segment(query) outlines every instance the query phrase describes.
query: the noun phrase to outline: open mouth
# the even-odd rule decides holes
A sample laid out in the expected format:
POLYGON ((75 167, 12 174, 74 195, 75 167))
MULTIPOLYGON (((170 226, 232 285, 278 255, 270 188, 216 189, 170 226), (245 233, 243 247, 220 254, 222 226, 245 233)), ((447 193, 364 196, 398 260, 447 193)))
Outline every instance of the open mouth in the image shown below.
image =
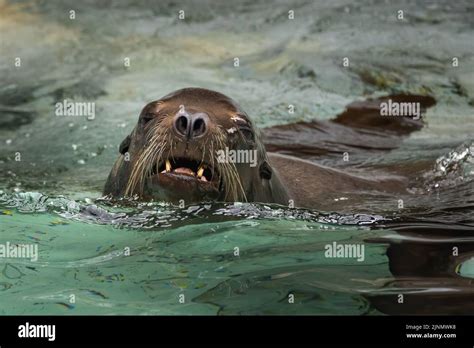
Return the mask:
POLYGON ((219 176, 216 170, 211 166, 209 164, 185 158, 173 158, 166 160, 157 167, 154 168, 150 176, 154 176, 159 174, 177 178, 182 177, 185 179, 189 179, 193 178, 201 182, 218 183, 219 179, 219 176))

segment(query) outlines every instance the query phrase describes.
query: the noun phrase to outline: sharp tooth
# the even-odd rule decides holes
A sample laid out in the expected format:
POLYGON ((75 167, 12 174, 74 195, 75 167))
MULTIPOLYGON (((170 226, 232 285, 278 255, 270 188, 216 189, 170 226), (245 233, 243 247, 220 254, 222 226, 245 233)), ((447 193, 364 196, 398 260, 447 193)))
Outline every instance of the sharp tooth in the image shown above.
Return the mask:
POLYGON ((170 161, 168 160, 166 160, 166 172, 170 172, 172 168, 171 165, 170 161))
POLYGON ((204 171, 204 167, 202 166, 200 166, 197 172, 197 176, 200 177, 203 175, 204 171))

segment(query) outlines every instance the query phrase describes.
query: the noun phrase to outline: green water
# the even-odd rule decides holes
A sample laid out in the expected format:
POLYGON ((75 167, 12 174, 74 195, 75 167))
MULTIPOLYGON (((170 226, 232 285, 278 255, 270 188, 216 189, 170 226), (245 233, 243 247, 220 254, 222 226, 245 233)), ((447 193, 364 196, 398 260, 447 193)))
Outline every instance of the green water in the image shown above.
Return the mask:
POLYGON ((372 312, 368 303, 359 294, 371 288, 370 282, 387 275, 383 245, 368 245, 364 261, 324 258, 324 246, 335 241, 357 243, 375 234, 363 226, 342 226, 335 223, 319 223, 312 213, 295 211, 294 217, 280 209, 250 205, 211 205, 191 207, 181 210, 157 206, 135 209, 131 215, 119 214, 101 219, 96 215, 77 209, 60 209, 68 205, 63 201, 36 197, 35 209, 48 210, 42 213, 23 213, 5 210, 0 217, 2 225, 2 240, 20 243, 34 243, 38 245, 39 261, 11 259, 2 264, 2 314, 213 314, 341 314, 363 314, 372 312), (295 296, 295 303, 289 303, 289 293, 295 296), (70 303, 71 295, 75 296, 75 303, 70 303), (159 224, 171 227, 158 228, 159 224))
MULTIPOLYGON (((370 296, 428 291, 454 294, 458 291, 474 293, 469 281, 473 273, 474 137, 474 52, 473 5, 468 1, 403 2, 361 1, 295 1, 290 5, 285 1, 174 1, 146 2, 120 1, 109 3, 62 1, 25 2, 0 0, 0 243, 38 244, 39 260, 0 258, 0 314, 363 314, 380 315, 397 311, 375 309, 370 296), (438 103, 426 113, 425 128, 408 136, 397 150, 368 154, 359 162, 366 166, 385 164, 395 165, 431 161, 433 170, 426 174, 427 190, 406 199, 406 210, 400 211, 388 200, 376 200, 349 216, 255 204, 231 205, 215 204, 181 208, 159 203, 138 205, 130 202, 115 204, 100 199, 103 185, 118 152, 118 145, 134 126, 142 106, 178 88, 197 86, 217 90, 236 99, 260 127, 317 119, 331 119, 353 101, 398 92, 433 95, 438 103), (412 283, 401 286, 391 267, 386 247, 414 238, 387 224, 411 216, 420 224, 431 224, 433 234, 443 236, 442 244, 459 243, 463 257, 451 284, 439 279, 427 285, 423 273, 416 273, 412 283), (64 99, 96 102, 96 119, 55 117, 53 104, 64 99), (365 260, 325 258, 325 246, 334 242, 365 245, 365 260), (342 57, 350 57, 350 68, 342 68, 342 57), (397 22, 396 13, 405 10, 405 20, 397 22), (288 9, 295 9, 295 20, 288 20, 288 9), (182 8, 186 14, 185 22, 176 17, 182 8), (15 57, 21 57, 21 67, 14 67, 15 57), (288 113, 288 104, 295 105, 295 114, 288 113), (69 19, 70 9, 76 10, 76 19, 69 19), (452 57, 458 57, 460 64, 453 68, 452 57), (130 58, 131 67, 124 67, 124 58, 130 58), (240 58, 240 67, 234 67, 234 57, 240 58), (453 285, 448 292, 443 284, 453 285), (445 231, 455 231, 446 238, 445 231)), ((430 233, 419 234, 413 222, 413 233, 424 243, 431 243, 430 233)), ((320 158, 327 165, 341 166, 341 160, 320 158)))

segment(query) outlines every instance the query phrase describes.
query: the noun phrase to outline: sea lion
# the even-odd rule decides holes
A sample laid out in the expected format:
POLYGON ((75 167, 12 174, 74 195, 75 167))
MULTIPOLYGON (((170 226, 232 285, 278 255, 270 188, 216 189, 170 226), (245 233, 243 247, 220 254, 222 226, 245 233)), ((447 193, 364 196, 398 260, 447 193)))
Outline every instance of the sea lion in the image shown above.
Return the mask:
POLYGON ((104 194, 115 197, 124 196, 137 196, 143 200, 160 200, 189 203, 214 200, 221 201, 242 201, 287 204, 289 199, 288 194, 277 173, 269 164, 267 155, 259 134, 248 115, 230 98, 218 92, 200 88, 186 88, 174 92, 145 106, 140 114, 138 122, 131 134, 122 141, 119 149, 121 154, 110 173, 104 188, 104 194), (229 153, 246 157, 247 161, 237 161, 224 156, 229 153))
POLYGON ((317 164, 311 161, 277 153, 267 153, 259 131, 245 111, 235 101, 221 93, 201 88, 186 88, 176 91, 146 105, 141 112, 137 124, 129 136, 122 141, 119 149, 120 155, 110 173, 104 188, 104 194, 114 197, 135 196, 142 200, 158 200, 176 202, 230 201, 273 203, 294 207, 301 207, 325 210, 341 209, 342 199, 349 202, 351 209, 362 201, 372 199, 373 193, 392 194, 406 191, 406 182, 403 177, 385 175, 380 179, 369 175, 362 177, 317 164), (223 154, 247 154, 247 161, 239 161, 228 157, 223 159, 223 154))

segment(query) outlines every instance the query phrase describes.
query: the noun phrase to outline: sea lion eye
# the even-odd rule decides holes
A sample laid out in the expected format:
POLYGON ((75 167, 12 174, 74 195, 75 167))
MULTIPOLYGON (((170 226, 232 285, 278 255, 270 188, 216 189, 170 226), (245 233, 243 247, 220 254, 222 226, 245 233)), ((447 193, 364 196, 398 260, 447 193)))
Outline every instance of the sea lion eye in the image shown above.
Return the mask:
POLYGON ((151 113, 146 113, 142 116, 141 120, 143 124, 147 124, 147 123, 155 118, 155 114, 151 113))
POLYGON ((247 139, 253 141, 254 139, 254 133, 252 127, 249 127, 251 126, 244 124, 238 125, 239 132, 247 139))

